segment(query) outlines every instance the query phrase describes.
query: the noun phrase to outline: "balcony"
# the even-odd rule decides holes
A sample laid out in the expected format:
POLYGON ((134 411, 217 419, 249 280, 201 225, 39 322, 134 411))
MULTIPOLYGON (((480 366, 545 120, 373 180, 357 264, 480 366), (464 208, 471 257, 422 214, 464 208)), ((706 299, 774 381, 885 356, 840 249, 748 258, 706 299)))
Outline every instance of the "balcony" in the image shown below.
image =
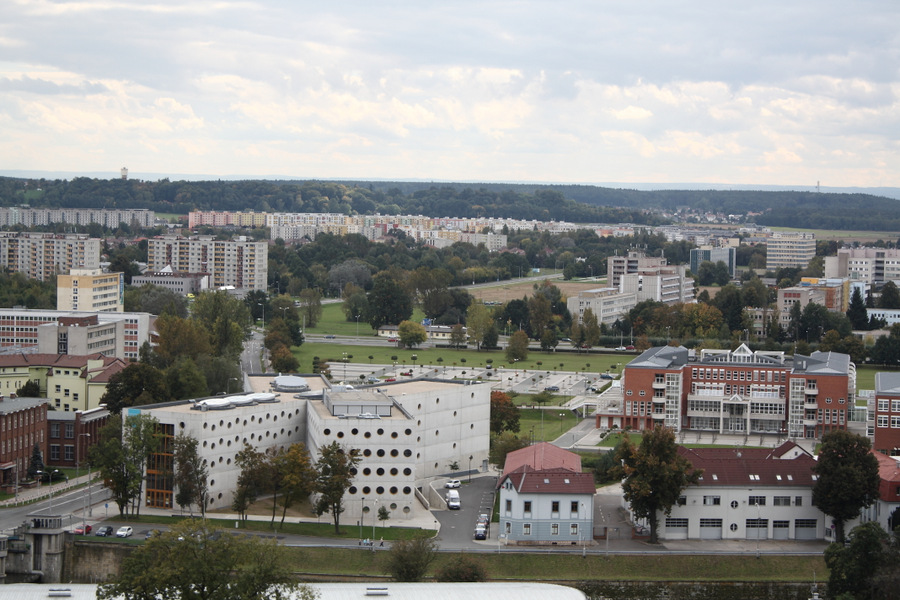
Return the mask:
POLYGON ((817 387, 806 387, 804 393, 807 395, 817 395, 818 391, 817 387))
POLYGON ((652 388, 655 389, 665 389, 666 385, 664 380, 655 380, 652 384, 652 388))

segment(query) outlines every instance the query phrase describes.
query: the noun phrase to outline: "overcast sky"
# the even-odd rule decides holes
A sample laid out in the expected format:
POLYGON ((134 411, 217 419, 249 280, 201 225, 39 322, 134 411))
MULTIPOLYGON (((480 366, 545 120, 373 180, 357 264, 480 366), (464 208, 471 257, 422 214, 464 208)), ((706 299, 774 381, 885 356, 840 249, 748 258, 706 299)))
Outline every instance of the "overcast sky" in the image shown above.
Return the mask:
POLYGON ((845 186, 900 186, 900 4, 897 0, 613 1, 491 1, 107 0, 3 0, 0 23, 0 169, 116 173, 125 165, 136 179, 145 174, 231 176, 569 182, 673 182, 845 186))

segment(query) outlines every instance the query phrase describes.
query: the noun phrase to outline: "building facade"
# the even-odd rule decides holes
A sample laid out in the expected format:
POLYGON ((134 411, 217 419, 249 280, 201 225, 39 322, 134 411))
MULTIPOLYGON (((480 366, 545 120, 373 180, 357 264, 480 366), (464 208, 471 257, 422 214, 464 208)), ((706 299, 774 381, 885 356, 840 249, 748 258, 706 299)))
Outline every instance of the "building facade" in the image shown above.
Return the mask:
POLYGON ((151 228, 155 223, 155 212, 145 209, 94 209, 2 207, 0 211, 0 227, 8 227, 20 225, 26 227, 43 226, 58 223, 86 226, 95 223, 111 229, 118 228, 121 224, 125 224, 134 229, 151 228))
POLYGON ((701 246, 701 248, 690 249, 690 270, 695 275, 699 273, 700 264, 707 261, 713 263, 722 262, 727 266, 730 277, 734 279, 736 275, 736 248, 732 247, 723 247, 701 246))
POLYGON ((47 444, 46 432, 47 425, 48 401, 43 398, 20 398, 5 392, 0 395, 0 487, 11 492, 17 482, 27 478, 27 472, 34 446, 36 443, 46 458, 47 444))
POLYGON ((0 268, 22 273, 30 278, 45 281, 56 275, 68 273, 72 269, 98 269, 100 264, 101 240, 80 234, 27 233, 0 232, 0 268))
POLYGON ((105 273, 101 270, 71 269, 69 274, 62 274, 57 276, 57 310, 67 311, 124 312, 124 273, 105 273))
POLYGON ((622 294, 634 294, 638 303, 647 300, 669 304, 690 303, 694 301, 694 279, 687 276, 685 268, 682 264, 678 266, 667 266, 621 275, 619 289, 622 294))
POLYGON ((163 271, 151 273, 132 277, 132 285, 137 287, 149 284, 165 288, 170 290, 179 295, 186 296, 189 294, 196 294, 202 291, 208 290, 210 286, 210 273, 186 273, 163 270, 163 271))
POLYGON ((841 248, 837 250, 836 256, 825 257, 825 277, 836 278, 848 278, 854 281, 864 282, 870 285, 890 281, 900 281, 900 249, 896 249, 865 247, 857 248, 841 248))
POLYGON ((47 416, 48 442, 48 452, 45 458, 46 463, 55 467, 78 468, 86 464, 89 448, 100 441, 99 430, 108 423, 109 411, 104 407, 98 407, 90 410, 70 412, 55 410, 49 411, 47 416))
POLYGON ((780 268, 806 268, 811 260, 815 255, 816 245, 814 233, 798 232, 775 232, 767 239, 767 255, 766 270, 774 270, 780 268))
POLYGON ((873 449, 888 456, 900 456, 900 373, 894 372, 878 372, 875 377, 875 397, 870 401, 869 412, 869 420, 870 430, 873 435, 873 449))
POLYGON ((830 529, 826 515, 812 505, 812 492, 815 482, 813 470, 816 460, 794 443, 788 442, 775 449, 733 448, 678 448, 679 454, 690 462, 695 469, 704 469, 699 483, 687 487, 669 515, 659 514, 660 538, 668 540, 688 539, 763 540, 823 540, 830 529))
POLYGON ((846 354, 815 352, 808 356, 785 356, 783 352, 753 352, 744 344, 733 350, 702 350, 699 356, 682 347, 659 347, 648 349, 624 368, 621 387, 610 388, 620 397, 609 396, 605 408, 598 409, 596 419, 597 427, 645 430, 660 424, 676 431, 691 430, 744 434, 774 434, 797 438, 815 439, 832 430, 846 428, 855 400, 856 379, 855 366, 846 354))
POLYGON ((149 270, 158 272, 168 268, 175 272, 198 273, 210 273, 212 287, 219 288, 229 286, 239 289, 250 290, 267 290, 267 271, 268 249, 267 242, 254 242, 241 237, 234 241, 220 241, 211 236, 200 236, 187 238, 175 236, 164 236, 149 240, 148 255, 149 270))
POLYGON ((612 287, 620 288, 623 275, 641 272, 650 273, 668 265, 667 260, 663 257, 648 257, 645 253, 638 251, 630 251, 624 256, 612 256, 607 258, 607 263, 608 284, 612 287))
POLYGON ((111 313, 107 312, 93 313, 14 308, 0 308, 0 352, 38 351, 61 354, 63 348, 68 353, 90 354, 96 352, 129 360, 138 360, 140 347, 145 343, 156 343, 151 334, 156 317, 147 313, 111 313), (41 326, 50 324, 54 327, 47 328, 41 345, 41 326), (118 333, 119 322, 123 332, 118 333), (87 331, 80 331, 80 327, 85 327, 87 331), (55 349, 53 342, 55 337, 57 344, 55 349), (116 346, 110 345, 114 339, 116 346), (121 335, 121 347, 118 341, 121 335))
POLYGON ((637 294, 620 293, 617 288, 596 288, 580 291, 577 296, 567 298, 567 307, 571 315, 582 324, 584 313, 587 309, 591 310, 599 323, 605 323, 610 326, 637 305, 637 294))
POLYGON ((98 407, 110 377, 125 368, 126 364, 123 360, 98 354, 83 356, 56 354, 20 354, 0 355, 0 388, 5 394, 13 393, 30 381, 36 382, 40 389, 40 396, 48 399, 53 410, 64 412, 85 411, 98 407))

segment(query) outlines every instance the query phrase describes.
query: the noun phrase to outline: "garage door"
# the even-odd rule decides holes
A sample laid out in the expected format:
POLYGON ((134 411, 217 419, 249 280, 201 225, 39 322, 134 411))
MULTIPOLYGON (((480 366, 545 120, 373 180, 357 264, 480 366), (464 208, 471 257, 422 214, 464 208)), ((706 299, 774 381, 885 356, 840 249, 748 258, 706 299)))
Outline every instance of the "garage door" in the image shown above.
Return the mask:
POLYGON ((746 539, 768 539, 768 519, 746 519, 746 539))
POLYGON ((790 522, 787 520, 774 520, 772 524, 772 537, 776 540, 784 540, 789 539, 790 522))
POLYGON ((723 523, 722 519, 717 519, 708 518, 704 519, 700 519, 700 532, 699 534, 701 539, 722 539, 722 525, 723 523))
POLYGON ((680 540, 687 539, 688 533, 688 519, 684 518, 667 518, 665 522, 665 540, 680 540))
POLYGON ((817 529, 818 523, 816 519, 795 519, 795 539, 800 540, 812 540, 817 539, 817 529))

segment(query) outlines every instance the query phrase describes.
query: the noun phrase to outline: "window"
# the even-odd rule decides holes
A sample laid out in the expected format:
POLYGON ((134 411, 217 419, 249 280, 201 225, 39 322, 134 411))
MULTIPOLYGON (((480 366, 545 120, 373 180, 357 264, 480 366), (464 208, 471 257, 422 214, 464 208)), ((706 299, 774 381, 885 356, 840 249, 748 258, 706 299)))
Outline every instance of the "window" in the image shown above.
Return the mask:
POLYGON ((686 504, 686 496, 683 496, 683 495, 678 498, 677 503, 678 506, 685 506, 686 504))
POLYGON ((900 428, 900 415, 891 415, 891 428, 900 428))
POLYGON ((74 423, 66 423, 65 426, 65 438, 68 439, 73 439, 74 437, 74 423))
POLYGON ((720 496, 703 496, 703 504, 710 506, 717 506, 721 504, 721 500, 720 496))
POLYGON ((889 419, 888 415, 877 415, 877 427, 882 428, 887 428, 889 425, 889 419))
POLYGON ((511 514, 512 508, 512 500, 508 499, 505 502, 505 512, 507 515, 511 514))
POLYGON ((577 523, 573 523, 571 524, 570 525, 570 536, 574 536, 578 535, 578 525, 577 523))
POLYGON ((557 523, 552 523, 551 526, 551 535, 555 535, 553 536, 559 535, 559 524, 557 523))
POLYGON ((64 450, 64 457, 66 461, 72 461, 75 459, 74 452, 74 445, 65 445, 64 450))
POLYGON ((558 513, 559 511, 559 505, 560 505, 559 501, 552 501, 551 506, 551 512, 554 513, 558 513))
POLYGON ((579 503, 576 501, 571 501, 570 508, 570 512, 572 513, 576 513, 576 515, 579 511, 579 503))
POLYGON ((531 535, 531 525, 530 523, 527 523, 523 524, 523 535, 531 535))
POLYGON ((50 444, 50 457, 51 461, 58 461, 60 457, 60 448, 58 444, 50 444))
POLYGON ((794 500, 794 505, 797 506, 802 506, 803 504, 803 498, 800 496, 796 496, 794 500))
POLYGON ((523 510, 525 514, 530 516, 530 515, 532 508, 532 502, 530 501, 524 501, 523 506, 523 510))
POLYGON ((900 400, 892 400, 891 403, 891 412, 900 412, 900 400))
POLYGON ((60 424, 58 423, 51 423, 50 428, 50 437, 53 438, 59 438, 60 436, 60 424))
POLYGON ((790 506, 790 496, 774 496, 773 501, 773 506, 790 506))
POLYGON ((688 528, 688 518, 670 518, 665 519, 665 526, 668 528, 688 528))
POLYGON ((766 496, 749 496, 748 501, 749 506, 766 506, 766 496))
POLYGON ((723 523, 722 519, 700 518, 700 528, 721 528, 723 523))

